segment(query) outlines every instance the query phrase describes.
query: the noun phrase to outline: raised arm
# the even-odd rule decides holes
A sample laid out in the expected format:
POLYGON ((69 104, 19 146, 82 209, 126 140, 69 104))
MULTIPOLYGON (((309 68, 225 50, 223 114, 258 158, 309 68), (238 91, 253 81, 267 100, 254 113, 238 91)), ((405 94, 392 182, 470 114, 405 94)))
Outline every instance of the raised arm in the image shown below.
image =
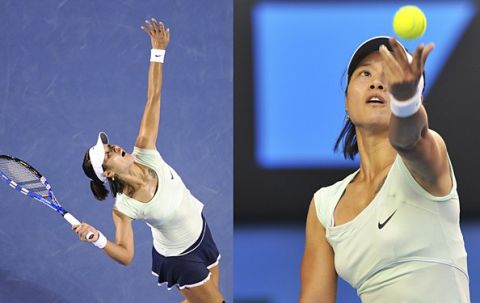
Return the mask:
POLYGON ((334 256, 332 248, 328 243, 325 237, 325 230, 319 221, 317 217, 314 200, 312 200, 308 211, 306 227, 306 240, 301 269, 301 291, 299 303, 335 303, 336 299, 337 275, 334 266, 334 256))
MULTIPOLYGON (((147 149, 156 149, 156 144, 160 115, 160 99, 162 83, 162 73, 163 63, 153 61, 158 57, 162 57, 162 54, 156 54, 152 52, 152 59, 149 67, 148 80, 148 89, 147 100, 135 146, 147 149)), ((146 26, 141 27, 150 37, 153 50, 166 50, 170 37, 170 33, 168 28, 166 28, 162 22, 158 22, 152 18, 151 21, 146 20, 146 26)))
POLYGON ((402 158, 405 164, 416 180, 423 188, 433 195, 442 196, 450 192, 452 185, 449 166, 448 156, 445 143, 439 134, 429 129, 427 112, 421 103, 423 97, 418 85, 424 70, 424 66, 428 56, 435 45, 431 44, 426 46, 420 45, 416 50, 410 63, 403 48, 393 37, 390 42, 393 48, 392 54, 383 45, 380 49, 380 53, 385 62, 385 77, 390 93, 397 101, 401 108, 409 102, 419 101, 420 105, 419 109, 415 112, 415 107, 411 107, 414 111, 409 115, 407 110, 405 114, 393 113, 390 120, 389 138, 392 145, 402 158))

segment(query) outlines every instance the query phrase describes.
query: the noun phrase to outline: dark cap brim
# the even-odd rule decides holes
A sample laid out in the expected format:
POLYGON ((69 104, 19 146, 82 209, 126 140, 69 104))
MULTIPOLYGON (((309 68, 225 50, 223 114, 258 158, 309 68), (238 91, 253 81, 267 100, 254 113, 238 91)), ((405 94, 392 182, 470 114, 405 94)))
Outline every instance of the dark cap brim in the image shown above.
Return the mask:
POLYGON ((378 36, 369 39, 364 42, 356 49, 351 58, 349 62, 347 71, 348 79, 349 80, 352 74, 360 62, 366 57, 372 53, 379 50, 380 45, 385 45, 391 52, 393 49, 389 42, 390 37, 386 36, 378 36))

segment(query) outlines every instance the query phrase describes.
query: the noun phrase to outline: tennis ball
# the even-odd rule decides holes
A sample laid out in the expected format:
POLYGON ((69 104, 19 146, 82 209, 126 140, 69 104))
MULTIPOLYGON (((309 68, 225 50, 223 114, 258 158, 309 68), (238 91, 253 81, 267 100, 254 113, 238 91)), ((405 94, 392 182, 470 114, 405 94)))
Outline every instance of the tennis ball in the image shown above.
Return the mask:
POLYGON ((396 34, 400 37, 407 40, 411 40, 419 38, 423 35, 426 29, 427 25, 427 20, 425 15, 421 9, 416 6, 411 5, 407 5, 400 8, 396 13, 393 20, 393 28, 396 34))

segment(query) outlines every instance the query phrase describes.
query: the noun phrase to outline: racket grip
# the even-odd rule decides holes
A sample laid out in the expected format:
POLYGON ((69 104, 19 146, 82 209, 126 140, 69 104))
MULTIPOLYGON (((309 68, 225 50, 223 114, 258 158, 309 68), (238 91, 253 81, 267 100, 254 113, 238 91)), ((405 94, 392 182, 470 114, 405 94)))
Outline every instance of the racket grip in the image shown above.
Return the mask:
POLYGON ((86 238, 90 240, 94 238, 94 233, 92 232, 88 232, 86 238))
MULTIPOLYGON (((67 213, 63 216, 66 221, 67 221, 72 225, 77 225, 81 224, 79 220, 74 217, 74 216, 69 213, 67 213)), ((93 239, 94 235, 92 232, 88 232, 86 238, 90 240, 91 239, 93 239)))
POLYGON ((81 224, 79 220, 74 217, 74 216, 69 213, 67 213, 63 216, 66 221, 67 221, 72 225, 77 225, 81 224))

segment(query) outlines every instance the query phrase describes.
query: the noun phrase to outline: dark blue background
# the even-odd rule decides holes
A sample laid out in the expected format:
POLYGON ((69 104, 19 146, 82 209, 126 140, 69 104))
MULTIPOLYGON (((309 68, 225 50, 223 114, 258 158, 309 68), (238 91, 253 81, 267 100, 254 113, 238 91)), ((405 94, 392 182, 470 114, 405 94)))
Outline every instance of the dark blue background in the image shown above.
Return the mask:
MULTIPOLYGON (((344 160, 342 153, 333 153, 332 148, 344 123, 345 113, 345 74, 346 66, 354 50, 365 40, 378 35, 395 35, 392 24, 393 17, 400 4, 391 1, 373 2, 358 1, 353 3, 337 2, 267 2, 256 3, 252 11, 252 31, 254 64, 255 114, 255 156, 257 164, 265 169, 300 168, 355 168, 359 166, 359 161, 344 160)), ((403 45, 413 53, 418 44, 434 41, 436 46, 425 65, 427 84, 423 96, 428 99, 428 93, 476 12, 475 4, 469 0, 436 2, 410 2, 421 7, 428 21, 427 29, 421 38, 413 41, 400 40, 403 45)))
MULTIPOLYGON (((220 284, 227 301, 232 301, 232 79, 232 5, 230 1, 185 0, 179 1, 67 1, 46 0, 42 1, 0 1, 0 153, 13 155, 29 162, 47 177, 61 203, 77 217, 101 229, 111 240, 115 236, 111 217, 112 199, 101 203, 94 199, 80 167, 85 150, 95 142, 98 131, 103 130, 109 134, 111 142, 132 151, 146 99, 150 40, 140 28, 146 18, 155 17, 164 21, 171 31, 171 40, 166 57, 158 147, 165 160, 176 169, 195 196, 205 203, 205 214, 222 255, 220 284)), ((165 287, 158 288, 150 270, 152 241, 149 228, 141 222, 134 222, 136 255, 128 268, 118 265, 93 246, 79 241, 64 220, 47 208, 16 193, 1 185, 0 193, 0 302, 179 302, 181 298, 176 290, 167 291, 165 287)))

